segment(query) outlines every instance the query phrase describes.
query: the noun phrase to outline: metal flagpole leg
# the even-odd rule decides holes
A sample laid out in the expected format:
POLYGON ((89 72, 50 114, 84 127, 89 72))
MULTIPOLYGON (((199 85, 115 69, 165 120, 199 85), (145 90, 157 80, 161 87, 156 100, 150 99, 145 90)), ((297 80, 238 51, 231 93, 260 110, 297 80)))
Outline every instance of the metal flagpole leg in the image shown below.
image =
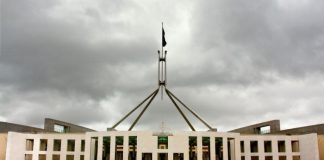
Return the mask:
POLYGON ((153 95, 160 89, 157 89, 152 93, 140 103, 132 110, 127 114, 119 121, 112 127, 114 129, 116 127, 124 120, 136 110, 145 102, 151 97, 153 96, 151 95, 153 95))
POLYGON ((138 116, 131 126, 128 131, 131 131, 132 129, 136 124, 145 111, 148 107, 157 94, 159 90, 158 88, 154 93, 154 94, 146 105, 144 109, 142 111, 138 116))
POLYGON ((192 125, 185 115, 174 100, 168 91, 167 89, 166 92, 166 93, 169 97, 179 112, 185 120, 193 132, 194 131, 195 131, 194 127, 192 125))
POLYGON ((188 107, 180 100, 170 91, 167 89, 166 90, 167 94, 168 93, 173 97, 180 103, 189 111, 198 119, 206 126, 211 130, 213 130, 213 128, 199 116, 193 111, 188 107))

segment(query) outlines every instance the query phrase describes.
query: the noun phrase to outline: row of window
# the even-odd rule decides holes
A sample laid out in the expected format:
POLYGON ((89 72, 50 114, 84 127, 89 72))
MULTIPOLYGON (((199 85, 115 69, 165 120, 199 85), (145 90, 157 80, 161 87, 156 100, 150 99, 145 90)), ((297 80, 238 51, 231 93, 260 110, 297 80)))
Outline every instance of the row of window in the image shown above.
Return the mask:
MULTIPOLYGON (((52 160, 60 160, 61 156, 62 155, 54 154, 52 156, 52 160)), ((25 160, 31 160, 33 159, 33 155, 31 154, 25 154, 25 160)), ((39 154, 38 156, 38 160, 46 160, 46 155, 44 154, 39 154)), ((66 155, 66 160, 72 160, 76 159, 74 157, 74 155, 66 155)), ((80 155, 80 160, 84 160, 84 155, 80 155)))
MULTIPOLYGON (((61 151, 62 149, 62 140, 60 139, 54 139, 53 142, 53 151, 61 151)), ((48 151, 48 139, 40 139, 39 151, 48 151)), ((75 140, 73 139, 68 139, 67 142, 67 151, 75 152, 75 140)), ((26 139, 26 151, 33 151, 34 149, 34 139, 26 139)), ((81 149, 80 147, 81 152, 84 152, 85 148, 85 140, 81 140, 81 149)))
MULTIPOLYGON (((292 155, 292 160, 300 160, 300 156, 298 155, 294 155, 293 157, 292 155)), ((278 159, 281 160, 287 160, 287 156, 278 156, 278 159)), ((251 156, 251 160, 259 160, 259 156, 251 156)), ((265 156, 265 160, 273 160, 273 156, 265 156)), ((245 160, 245 156, 241 156, 241 160, 245 160)))
MULTIPOLYGON (((250 151, 251 153, 255 153, 259 152, 258 141, 250 141, 250 151)), ((272 151, 272 141, 264 141, 264 152, 269 153, 273 152, 272 151)), ((277 145, 278 151, 279 152, 286 152, 286 141, 278 141, 277 145)), ((296 141, 291 141, 291 146, 292 152, 299 152, 299 141, 295 140, 296 141)), ((245 151, 244 145, 244 141, 240 141, 241 154, 242 153, 246 152, 245 151)))

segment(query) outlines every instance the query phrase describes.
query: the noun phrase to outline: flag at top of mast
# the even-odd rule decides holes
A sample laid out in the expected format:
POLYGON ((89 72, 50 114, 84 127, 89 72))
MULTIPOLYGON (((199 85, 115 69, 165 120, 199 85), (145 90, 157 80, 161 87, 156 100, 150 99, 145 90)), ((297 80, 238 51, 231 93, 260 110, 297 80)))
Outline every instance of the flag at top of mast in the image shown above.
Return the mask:
POLYGON ((163 21, 162 23, 162 47, 165 47, 167 43, 165 39, 165 32, 163 26, 163 21))

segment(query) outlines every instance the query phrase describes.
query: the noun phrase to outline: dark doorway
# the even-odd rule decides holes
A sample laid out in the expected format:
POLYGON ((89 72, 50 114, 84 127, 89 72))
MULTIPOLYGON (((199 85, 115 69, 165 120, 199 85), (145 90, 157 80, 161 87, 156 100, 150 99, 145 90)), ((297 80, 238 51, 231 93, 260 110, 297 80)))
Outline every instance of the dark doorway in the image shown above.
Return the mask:
POLYGON ((142 153, 142 160, 152 160, 152 153, 142 153))
POLYGON ((184 156, 183 153, 174 153, 173 156, 173 160, 184 160, 184 156))
POLYGON ((158 160, 168 160, 168 153, 158 153, 158 160))

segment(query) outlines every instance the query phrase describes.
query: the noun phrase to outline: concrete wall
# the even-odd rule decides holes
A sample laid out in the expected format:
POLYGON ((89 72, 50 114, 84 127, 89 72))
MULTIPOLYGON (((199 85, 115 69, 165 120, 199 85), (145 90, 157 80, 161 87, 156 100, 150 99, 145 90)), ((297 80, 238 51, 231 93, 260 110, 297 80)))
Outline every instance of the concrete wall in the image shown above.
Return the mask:
POLYGON ((314 125, 302 127, 295 128, 284 130, 280 130, 282 131, 275 132, 275 134, 285 134, 296 135, 305 134, 316 133, 320 135, 324 135, 324 124, 316 124, 318 125, 314 125))
POLYGON ((55 124, 58 125, 64 126, 68 128, 67 133, 81 133, 94 131, 94 130, 84 127, 73 124, 70 123, 57 120, 48 118, 45 118, 44 129, 48 132, 54 132, 54 126, 55 124))
POLYGON ((324 160, 324 135, 318 135, 318 140, 319 152, 320 160, 324 160))
POLYGON ((0 133, 6 133, 10 131, 17 132, 44 132, 44 129, 28 126, 17 124, 5 122, 0 122, 0 133))
POLYGON ((280 121, 278 120, 272 120, 270 121, 263 122, 261 123, 255 124, 248 126, 236 129, 229 131, 230 132, 234 132, 244 134, 259 134, 256 131, 256 129, 262 127, 266 126, 270 126, 271 128, 270 133, 271 133, 275 132, 280 131, 280 121))
POLYGON ((60 155, 60 160, 66 160, 66 156, 69 155, 73 155, 75 160, 79 160, 81 155, 84 155, 84 152, 81 152, 81 140, 85 138, 85 134, 61 134, 57 133, 47 134, 28 134, 12 132, 8 132, 8 136, 6 156, 6 160, 24 160, 25 153, 26 154, 31 154, 33 160, 38 160, 38 155, 41 154, 45 154, 47 160, 51 160, 52 159, 52 155, 55 154, 60 155), (61 151, 53 151, 53 147, 54 139, 58 139, 61 140, 61 151), (26 139, 30 139, 34 140, 33 149, 32 151, 26 151, 26 139), (75 151, 67 151, 67 141, 70 140, 75 140, 75 151), (47 151, 40 151, 40 140, 43 139, 47 139, 47 151))
POLYGON ((1 135, 0 133, 0 160, 5 160, 6 154, 7 139, 7 135, 6 133, 2 133, 1 135))

